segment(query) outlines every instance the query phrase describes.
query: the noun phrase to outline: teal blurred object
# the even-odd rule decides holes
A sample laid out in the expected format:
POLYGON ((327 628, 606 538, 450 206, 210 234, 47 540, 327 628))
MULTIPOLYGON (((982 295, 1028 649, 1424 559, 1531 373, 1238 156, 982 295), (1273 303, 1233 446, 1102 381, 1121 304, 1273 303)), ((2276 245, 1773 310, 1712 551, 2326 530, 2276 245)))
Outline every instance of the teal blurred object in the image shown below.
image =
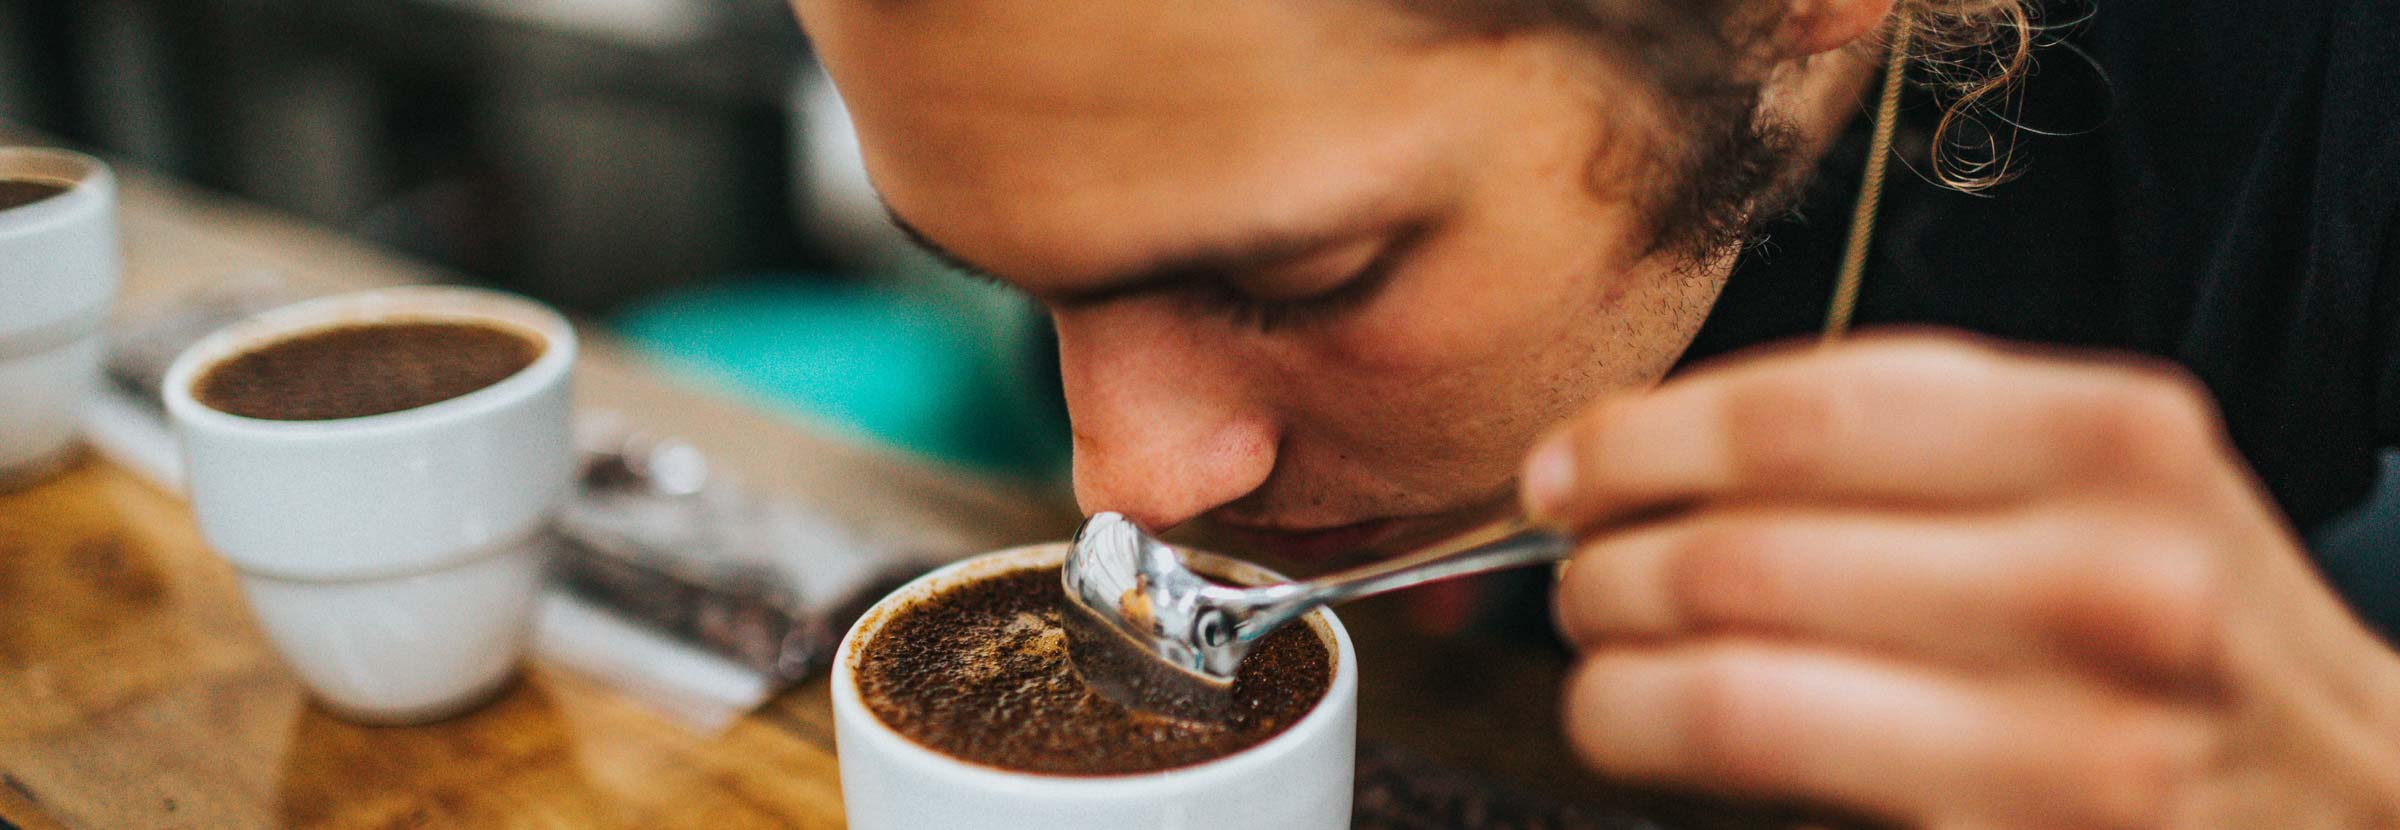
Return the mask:
POLYGON ((680 291, 634 305, 613 320, 615 330, 638 350, 689 377, 787 412, 803 414, 909 450, 977 468, 1029 478, 1052 479, 1061 473, 1067 453, 1067 431, 1052 383, 1040 382, 1037 372, 1055 372, 1039 355, 1033 320, 1021 305, 983 302, 957 292, 915 291, 888 283, 780 274, 680 291))

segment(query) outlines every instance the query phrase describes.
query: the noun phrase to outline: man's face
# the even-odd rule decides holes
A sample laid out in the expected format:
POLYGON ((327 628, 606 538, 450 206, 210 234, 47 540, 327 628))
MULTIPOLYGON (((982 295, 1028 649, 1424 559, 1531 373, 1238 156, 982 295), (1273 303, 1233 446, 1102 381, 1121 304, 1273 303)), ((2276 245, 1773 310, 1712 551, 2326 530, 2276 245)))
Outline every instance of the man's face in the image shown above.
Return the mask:
POLYGON ((1395 548, 1508 510, 1520 457, 1543 430, 1608 390, 1656 382, 1688 343, 1722 283, 1722 269, 1648 254, 1634 202, 1643 192, 1640 142, 1650 137, 1637 88, 1572 39, 1551 36, 1439 37, 1431 24, 1365 0, 1213 0, 1203 3, 1102 0, 796 0, 804 21, 854 115, 870 172, 894 214, 935 247, 1042 300, 1054 316, 1074 437, 1076 494, 1086 511, 1118 510, 1156 529, 1204 517, 1254 546, 1292 555, 1395 548))

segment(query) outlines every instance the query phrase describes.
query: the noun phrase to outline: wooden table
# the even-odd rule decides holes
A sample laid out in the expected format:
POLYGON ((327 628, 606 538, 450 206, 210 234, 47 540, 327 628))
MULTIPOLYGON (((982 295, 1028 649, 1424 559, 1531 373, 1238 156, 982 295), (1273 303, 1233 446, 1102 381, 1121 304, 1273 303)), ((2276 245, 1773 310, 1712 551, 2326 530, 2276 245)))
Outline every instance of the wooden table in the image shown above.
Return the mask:
MULTIPOLYGON (((0 829, 317 827, 644 828, 841 827, 842 818, 825 682, 804 683, 719 735, 700 736, 582 676, 537 664, 498 702, 462 718, 423 727, 365 727, 332 718, 311 704, 250 619, 229 568, 209 552, 179 498, 96 456, 59 478, 0 498, 0 829)), ((590 330, 577 389, 581 405, 621 409, 643 424, 690 439, 749 483, 802 499, 850 522, 900 528, 956 553, 1063 536, 1075 517, 1062 498, 879 451, 679 385, 590 330)), ((1345 610, 1362 653, 1362 737, 1568 799, 1615 804, 1624 798, 1575 769, 1554 728, 1559 658, 1541 649, 1508 649, 1414 634, 1397 624, 1393 606, 1373 601, 1345 610)), ((267 269, 312 292, 439 279, 446 275, 321 230, 132 171, 122 171, 127 308, 242 270, 267 269)))

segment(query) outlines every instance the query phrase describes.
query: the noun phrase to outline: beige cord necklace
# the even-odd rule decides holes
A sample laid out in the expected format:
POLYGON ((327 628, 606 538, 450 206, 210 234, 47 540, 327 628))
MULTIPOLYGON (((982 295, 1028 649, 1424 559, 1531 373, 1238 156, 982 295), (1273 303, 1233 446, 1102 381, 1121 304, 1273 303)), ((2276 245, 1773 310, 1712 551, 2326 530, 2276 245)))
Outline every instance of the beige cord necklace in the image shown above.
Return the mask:
POLYGON ((1912 29, 1908 14, 1902 12, 1897 16, 1866 164, 1835 289, 1830 302, 1820 342, 1831 343, 1841 338, 1849 331, 1863 280, 1863 273, 1880 204, 1887 163, 1891 150, 1912 29))

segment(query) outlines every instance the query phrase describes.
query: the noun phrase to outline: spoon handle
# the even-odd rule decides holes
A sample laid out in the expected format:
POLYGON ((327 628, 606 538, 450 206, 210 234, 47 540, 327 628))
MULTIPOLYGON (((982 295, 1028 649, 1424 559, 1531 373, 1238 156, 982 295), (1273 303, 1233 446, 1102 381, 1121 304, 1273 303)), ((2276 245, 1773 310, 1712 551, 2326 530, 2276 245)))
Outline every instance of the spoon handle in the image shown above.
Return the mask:
POLYGON ((1562 533, 1534 525, 1519 517, 1487 524, 1411 553, 1312 580, 1311 597, 1327 605, 1454 577, 1559 561, 1572 553, 1572 541, 1562 533))
POLYGON ((1573 541, 1563 533, 1533 524, 1520 517, 1490 523, 1413 552, 1290 586, 1299 590, 1280 592, 1261 608, 1240 626, 1246 636, 1258 636, 1314 608, 1454 577, 1559 561, 1573 553, 1573 541))

